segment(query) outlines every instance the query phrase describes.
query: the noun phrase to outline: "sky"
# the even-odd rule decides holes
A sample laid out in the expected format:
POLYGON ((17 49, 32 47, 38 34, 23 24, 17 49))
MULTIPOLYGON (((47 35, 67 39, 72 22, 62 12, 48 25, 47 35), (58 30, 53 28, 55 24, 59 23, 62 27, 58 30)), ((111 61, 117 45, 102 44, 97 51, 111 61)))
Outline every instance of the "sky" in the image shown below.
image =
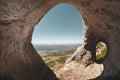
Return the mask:
POLYGON ((78 43, 82 43, 83 41, 82 36, 83 38, 83 24, 81 16, 77 9, 72 5, 64 3, 62 3, 54 7, 50 10, 47 13, 39 22, 35 27, 34 30, 32 37, 32 43, 35 44, 67 44, 71 43, 69 44, 78 43))

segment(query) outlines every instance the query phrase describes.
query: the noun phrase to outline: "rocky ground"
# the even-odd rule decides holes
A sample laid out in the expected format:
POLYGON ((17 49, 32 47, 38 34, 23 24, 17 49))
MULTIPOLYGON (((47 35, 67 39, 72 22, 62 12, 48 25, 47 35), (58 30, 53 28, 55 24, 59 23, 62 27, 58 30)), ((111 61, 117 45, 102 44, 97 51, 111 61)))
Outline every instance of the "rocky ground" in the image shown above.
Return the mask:
MULTIPOLYGON (((84 80, 93 79, 102 74, 102 72, 104 69, 104 68, 103 64, 92 63, 91 65, 85 65, 87 64, 83 62, 85 61, 81 59, 81 61, 76 61, 67 62, 67 60, 69 61, 70 57, 74 52, 75 50, 58 51, 57 51, 58 50, 54 51, 51 51, 46 53, 45 51, 39 51, 39 53, 42 57, 43 59, 46 63, 55 73, 60 80, 84 80), (47 54, 48 53, 50 54, 47 54), (57 53, 59 54, 56 54, 57 53)), ((106 51, 103 51, 107 49, 106 46, 103 45, 103 43, 99 43, 96 48, 96 59, 99 59, 104 58, 105 54, 106 51), (100 53, 99 55, 98 52, 98 50, 100 50, 102 51, 99 51, 100 53)), ((80 49, 78 48, 76 52, 74 53, 79 52, 80 49)), ((86 58, 87 60, 87 57, 86 58)))

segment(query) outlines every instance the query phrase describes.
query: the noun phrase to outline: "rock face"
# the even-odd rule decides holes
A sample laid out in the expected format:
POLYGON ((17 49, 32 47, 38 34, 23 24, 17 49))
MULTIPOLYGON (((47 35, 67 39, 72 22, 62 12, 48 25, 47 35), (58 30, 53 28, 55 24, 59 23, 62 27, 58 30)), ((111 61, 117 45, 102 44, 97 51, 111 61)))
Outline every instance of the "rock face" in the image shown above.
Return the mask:
MULTIPOLYGON (((82 60, 81 57, 81 51, 75 53, 68 62, 65 66, 62 71, 66 68, 69 69, 72 68, 66 65, 72 64, 75 65, 76 60, 79 63, 83 60, 84 63, 87 64, 87 67, 93 66, 96 61, 95 57, 96 55, 95 51, 97 43, 101 41, 107 44, 108 48, 107 56, 105 58, 102 62, 104 68, 102 74, 100 75, 95 76, 97 80, 118 80, 120 79, 119 75, 120 75, 120 36, 120 5, 120 1, 118 0, 0 0, 0 80, 57 80, 57 79, 54 73, 49 69, 41 58, 37 53, 33 47, 31 43, 31 38, 33 30, 34 27, 41 18, 52 8, 56 5, 62 2, 64 2, 72 4, 79 10, 83 18, 85 26, 84 29, 84 43, 82 48, 86 50, 86 55, 82 60), (85 63, 86 61, 91 63, 85 63)), ((74 74, 70 72, 68 75, 74 74)), ((66 76, 62 76, 64 80, 66 76)), ((65 70, 64 73, 60 73, 61 75, 65 73, 65 70)), ((73 68, 72 72, 75 72, 73 68)), ((78 74, 74 76, 79 76, 79 74, 78 74)), ((94 67, 97 66, 99 65, 94 65, 94 67)), ((91 76, 90 78, 95 78, 91 76)), ((78 69, 80 68, 76 68, 74 69, 78 69)), ((75 66, 78 67, 80 66, 75 66)))

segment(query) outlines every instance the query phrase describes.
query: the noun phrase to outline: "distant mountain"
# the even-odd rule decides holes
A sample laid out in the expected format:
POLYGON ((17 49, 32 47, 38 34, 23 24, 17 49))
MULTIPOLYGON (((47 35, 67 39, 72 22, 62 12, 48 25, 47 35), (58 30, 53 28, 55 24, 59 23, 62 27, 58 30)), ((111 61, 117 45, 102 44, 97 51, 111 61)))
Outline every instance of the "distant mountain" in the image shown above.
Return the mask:
POLYGON ((69 50, 78 48, 78 47, 82 45, 79 43, 77 44, 35 44, 33 45, 37 51, 42 51, 45 50, 43 51, 56 50, 69 50))

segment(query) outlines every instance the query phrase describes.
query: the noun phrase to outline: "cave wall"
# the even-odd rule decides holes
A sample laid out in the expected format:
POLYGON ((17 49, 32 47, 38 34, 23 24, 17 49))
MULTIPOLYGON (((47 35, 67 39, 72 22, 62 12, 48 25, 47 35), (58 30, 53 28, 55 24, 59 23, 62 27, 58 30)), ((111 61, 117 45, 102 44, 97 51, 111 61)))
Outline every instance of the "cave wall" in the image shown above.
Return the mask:
MULTIPOLYGON (((112 78, 112 77, 116 78, 115 77, 119 78, 118 76, 120 68, 120 48, 119 50, 120 44, 120 36, 119 38, 120 30, 120 11, 119 7, 120 5, 120 1, 118 0, 35 0, 37 1, 31 0, 19 0, 21 1, 13 0, 0 0, 0 79, 3 80, 57 80, 57 79, 54 73, 49 69, 41 58, 37 53, 33 47, 31 43, 31 38, 34 27, 43 16, 52 8, 56 5, 60 3, 65 2, 74 5, 80 12, 83 18, 85 26, 84 27, 84 42, 83 47, 91 52, 91 56, 87 61, 92 60, 90 61, 95 62, 95 52, 96 44, 100 41, 101 41, 105 42, 108 46, 108 54, 105 58, 105 59, 102 63, 104 66, 104 71, 103 71, 101 76, 99 77, 105 78, 109 76, 112 78)), ((77 53, 79 54, 74 54, 71 58, 75 57, 73 58, 75 59, 71 59, 71 62, 76 60, 81 53, 77 53)), ((89 65, 92 64, 91 62, 89 65)))
POLYGON ((13 0, 0 0, 0 80, 57 80, 56 76, 55 75, 48 67, 37 53, 35 49, 33 47, 31 43, 31 38, 33 30, 34 27, 40 17, 41 17, 41 14, 38 13, 40 16, 37 16, 35 11, 39 6, 39 10, 41 10, 41 7, 44 3, 44 1, 38 0, 37 1, 31 0, 19 0, 21 1, 13 0), (39 18, 36 18, 37 17, 39 18))

